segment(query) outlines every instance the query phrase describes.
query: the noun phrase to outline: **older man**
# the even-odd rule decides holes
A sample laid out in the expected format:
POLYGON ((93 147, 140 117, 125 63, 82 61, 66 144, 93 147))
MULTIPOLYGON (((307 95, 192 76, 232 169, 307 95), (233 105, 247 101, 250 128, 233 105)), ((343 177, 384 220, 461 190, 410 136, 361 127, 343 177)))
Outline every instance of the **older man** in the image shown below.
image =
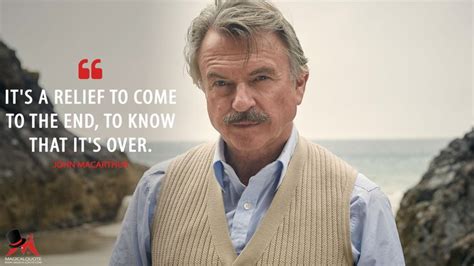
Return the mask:
POLYGON ((205 94, 210 121, 221 137, 216 144, 203 144, 171 160, 154 166, 144 174, 133 196, 111 259, 111 265, 221 264, 225 265, 274 264, 350 265, 404 265, 404 260, 389 202, 377 186, 346 163, 320 146, 312 143, 299 136, 293 124, 298 105, 302 102, 309 74, 305 56, 292 27, 275 7, 264 1, 229 1, 222 4, 205 8, 189 27, 186 54, 190 75, 205 94))

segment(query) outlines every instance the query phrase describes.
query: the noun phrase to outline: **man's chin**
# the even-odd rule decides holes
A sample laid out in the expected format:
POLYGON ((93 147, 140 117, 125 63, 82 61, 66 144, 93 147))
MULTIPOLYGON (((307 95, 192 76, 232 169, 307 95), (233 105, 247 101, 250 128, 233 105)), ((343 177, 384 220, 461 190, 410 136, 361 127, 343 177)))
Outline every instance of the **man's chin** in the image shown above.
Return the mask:
POLYGON ((251 150, 259 148, 268 138, 268 129, 265 127, 266 123, 240 123, 238 124, 234 124, 226 125, 225 131, 222 131, 221 134, 225 141, 233 147, 239 150, 251 150))
POLYGON ((265 124, 259 123, 241 123, 235 124, 228 125, 226 131, 227 139, 231 139, 235 142, 244 142, 246 143, 254 141, 257 139, 267 137, 267 130, 264 125, 265 124))
POLYGON ((231 145, 231 147, 240 151, 247 151, 249 152, 263 148, 264 144, 266 140, 263 136, 258 136, 253 134, 251 135, 231 134, 233 135, 228 136, 227 141, 226 141, 228 145, 231 145))

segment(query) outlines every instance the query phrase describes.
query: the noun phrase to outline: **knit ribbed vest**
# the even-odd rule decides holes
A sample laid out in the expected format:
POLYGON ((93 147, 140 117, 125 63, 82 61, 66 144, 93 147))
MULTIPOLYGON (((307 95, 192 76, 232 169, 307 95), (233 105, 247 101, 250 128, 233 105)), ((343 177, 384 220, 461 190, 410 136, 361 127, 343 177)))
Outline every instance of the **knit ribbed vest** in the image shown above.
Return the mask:
POLYGON ((311 143, 300 137, 298 143, 287 170, 286 174, 257 230, 242 252, 238 257, 230 240, 224 208, 221 189, 214 175, 212 164, 215 145, 207 144, 199 146, 174 160, 168 168, 160 194, 154 217, 152 232, 152 265, 272 265, 276 264, 295 265, 353 265, 351 249, 349 220, 350 216, 350 199, 357 172, 343 161, 319 145, 311 143))

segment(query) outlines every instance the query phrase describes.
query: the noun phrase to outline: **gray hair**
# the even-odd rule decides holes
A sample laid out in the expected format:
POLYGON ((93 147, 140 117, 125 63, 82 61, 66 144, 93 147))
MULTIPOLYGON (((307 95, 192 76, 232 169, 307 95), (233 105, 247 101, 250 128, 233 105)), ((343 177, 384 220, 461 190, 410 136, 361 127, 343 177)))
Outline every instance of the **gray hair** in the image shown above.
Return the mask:
POLYGON ((201 78, 198 62, 198 55, 203 39, 210 28, 239 39, 245 40, 247 45, 247 60, 250 55, 252 46, 255 42, 255 34, 261 32, 275 32, 281 40, 286 46, 290 64, 291 77, 294 79, 302 73, 308 71, 307 64, 308 60, 305 56, 301 46, 294 30, 290 23, 286 20, 278 9, 268 2, 263 0, 229 0, 222 3, 216 0, 216 4, 207 6, 192 22, 188 30, 185 51, 185 56, 188 72, 197 86, 201 87, 201 78))

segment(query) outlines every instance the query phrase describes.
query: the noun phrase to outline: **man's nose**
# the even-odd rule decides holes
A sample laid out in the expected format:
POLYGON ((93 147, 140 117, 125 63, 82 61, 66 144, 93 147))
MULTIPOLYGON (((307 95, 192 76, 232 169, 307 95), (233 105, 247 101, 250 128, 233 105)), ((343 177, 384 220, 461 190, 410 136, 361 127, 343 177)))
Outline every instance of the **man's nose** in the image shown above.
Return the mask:
POLYGON ((246 111, 255 106, 255 101, 253 97, 251 89, 248 85, 244 83, 237 84, 235 97, 232 104, 232 108, 236 111, 238 112, 242 112, 246 111))

